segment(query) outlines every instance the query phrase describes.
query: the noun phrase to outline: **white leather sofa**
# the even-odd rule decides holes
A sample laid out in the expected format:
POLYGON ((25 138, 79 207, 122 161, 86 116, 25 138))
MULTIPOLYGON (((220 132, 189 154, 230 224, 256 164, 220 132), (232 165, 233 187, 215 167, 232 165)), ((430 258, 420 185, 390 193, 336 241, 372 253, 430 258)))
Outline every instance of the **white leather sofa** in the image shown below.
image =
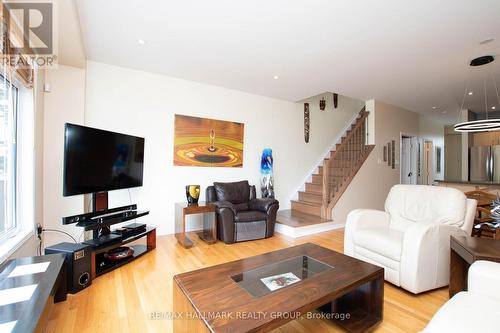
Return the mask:
POLYGON ((500 331, 497 320, 500 318, 500 264, 487 261, 477 261, 470 266, 468 276, 468 291, 457 293, 441 307, 428 324, 423 333, 468 333, 472 332, 491 333, 500 331))
POLYGON ((471 234, 476 207, 476 200, 467 199, 461 191, 455 189, 443 187, 419 185, 396 185, 391 188, 385 203, 385 211, 358 209, 349 213, 346 223, 344 239, 344 253, 348 255, 384 268, 386 280, 415 294, 448 285, 449 281, 450 235, 462 236, 471 234))

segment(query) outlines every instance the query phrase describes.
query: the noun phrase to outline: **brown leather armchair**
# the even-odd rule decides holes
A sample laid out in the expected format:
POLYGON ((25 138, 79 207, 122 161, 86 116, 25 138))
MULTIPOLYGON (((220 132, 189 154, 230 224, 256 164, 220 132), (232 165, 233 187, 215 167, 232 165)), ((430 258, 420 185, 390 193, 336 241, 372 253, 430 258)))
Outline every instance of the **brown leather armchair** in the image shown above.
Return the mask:
POLYGON ((269 198, 261 199, 257 199, 255 186, 250 186, 248 181, 241 181, 230 183, 216 183, 212 186, 207 187, 206 192, 206 201, 216 206, 217 226, 217 234, 218 238, 228 244, 236 242, 266 238, 273 236, 276 216, 279 206, 278 200, 269 198))

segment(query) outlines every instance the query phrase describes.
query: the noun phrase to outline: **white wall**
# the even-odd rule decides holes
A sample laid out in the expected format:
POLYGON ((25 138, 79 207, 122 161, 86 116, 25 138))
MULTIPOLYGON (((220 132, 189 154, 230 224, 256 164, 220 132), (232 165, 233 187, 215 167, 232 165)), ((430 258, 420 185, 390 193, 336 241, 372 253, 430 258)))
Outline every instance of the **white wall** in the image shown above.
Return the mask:
MULTIPOLYGON (((149 73, 88 61, 86 77, 86 102, 85 125, 146 137, 144 187, 130 189, 133 203, 137 203, 140 208, 149 209, 152 213, 142 220, 146 223, 157 225, 159 234, 173 233, 174 229, 174 202, 185 202, 184 186, 188 184, 200 184, 203 189, 215 181, 234 181, 247 179, 253 184, 259 185, 260 156, 263 148, 272 147, 274 156, 275 192, 282 208, 288 207, 300 184, 349 119, 362 108, 364 102, 339 96, 339 108, 332 112, 320 112, 314 105, 311 112, 311 124, 310 143, 304 143, 303 124, 303 105, 299 104, 149 73), (241 122, 245 124, 244 145, 244 168, 173 167, 173 130, 174 114, 180 114, 241 122)), ((127 190, 110 192, 110 207, 130 203, 127 190)), ((75 205, 71 213, 78 213, 82 210, 75 205)), ((55 183, 59 192, 61 184, 55 183)))
MULTIPOLYGON (((63 230, 78 238, 82 232, 81 228, 70 226, 63 226, 61 220, 63 216, 84 213, 83 196, 66 197, 62 196, 63 166, 63 155, 64 123, 69 122, 81 124, 84 120, 85 86, 85 69, 59 65, 58 69, 46 71, 46 83, 50 85, 50 92, 44 93, 44 127, 43 190, 44 199, 43 206, 44 228, 51 229, 63 230)), ((73 242, 70 238, 63 234, 52 232, 46 232, 44 236, 44 246, 60 242, 73 242)))
POLYGON ((348 213, 352 210, 358 208, 383 209, 386 196, 392 186, 400 182, 400 166, 399 161, 400 137, 401 133, 418 135, 419 131, 419 114, 399 108, 395 106, 378 101, 370 101, 366 103, 372 109, 374 121, 374 139, 375 147, 342 196, 333 210, 333 220, 339 223, 345 223, 348 213), (395 148, 396 154, 395 158, 397 163, 395 169, 388 166, 387 162, 383 162, 383 147, 393 140, 395 141, 395 148))

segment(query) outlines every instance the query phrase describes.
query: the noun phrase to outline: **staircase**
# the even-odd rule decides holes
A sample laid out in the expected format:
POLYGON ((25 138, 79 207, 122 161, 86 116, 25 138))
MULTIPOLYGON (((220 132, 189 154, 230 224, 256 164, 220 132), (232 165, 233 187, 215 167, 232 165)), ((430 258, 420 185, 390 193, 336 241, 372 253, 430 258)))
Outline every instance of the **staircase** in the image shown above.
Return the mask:
POLYGON ((332 210, 374 147, 374 145, 367 145, 367 122, 368 112, 363 108, 358 115, 349 128, 344 134, 340 142, 333 148, 320 166, 318 166, 318 172, 312 175, 311 181, 305 184, 305 191, 299 191, 298 196, 298 200, 291 200, 291 210, 278 212, 277 222, 290 226, 303 224, 304 225, 310 225, 312 220, 316 220, 320 223, 330 222, 332 210))

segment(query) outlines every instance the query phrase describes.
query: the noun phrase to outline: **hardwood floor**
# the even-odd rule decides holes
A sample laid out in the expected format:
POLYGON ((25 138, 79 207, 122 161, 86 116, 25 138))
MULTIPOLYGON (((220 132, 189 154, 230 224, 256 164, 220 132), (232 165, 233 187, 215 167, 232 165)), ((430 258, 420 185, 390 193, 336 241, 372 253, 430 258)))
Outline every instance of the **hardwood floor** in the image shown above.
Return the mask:
MULTIPOLYGON (((172 308, 172 278, 175 274, 267 252, 306 242, 311 242, 341 252, 343 248, 343 230, 336 230, 316 235, 293 239, 278 234, 270 239, 227 245, 221 242, 208 246, 194 233, 188 234, 195 244, 191 249, 185 249, 178 245, 176 239, 173 235, 157 237, 157 249, 131 263, 100 277, 93 281, 91 286, 75 295, 68 295, 68 300, 55 305, 48 324, 47 332, 172 332, 172 321, 168 317, 172 308)), ((434 313, 448 298, 447 288, 429 292, 416 296, 386 283, 384 305, 384 321, 374 332, 417 332, 423 329, 434 313)), ((272 332, 343 332, 337 325, 325 320, 313 320, 304 317, 291 322, 272 332)))

